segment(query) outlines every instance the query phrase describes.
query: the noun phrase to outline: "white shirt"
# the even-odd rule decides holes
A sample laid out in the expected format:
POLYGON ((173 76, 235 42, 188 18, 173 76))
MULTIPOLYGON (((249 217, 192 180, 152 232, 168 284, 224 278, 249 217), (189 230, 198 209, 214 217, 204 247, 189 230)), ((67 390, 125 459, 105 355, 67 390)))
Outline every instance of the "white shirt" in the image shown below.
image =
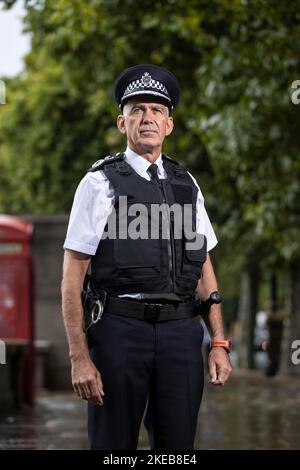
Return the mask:
MULTIPOLYGON (((70 249, 90 255, 95 255, 105 227, 107 220, 113 209, 114 205, 114 191, 103 170, 92 172, 88 172, 81 181, 78 186, 75 194, 66 237, 64 244, 64 249, 70 249)), ((195 179, 190 175, 198 190, 196 209, 196 213, 197 225, 196 229, 197 233, 205 235, 207 239, 207 251, 210 251, 218 243, 204 205, 204 198, 198 185, 195 179)), ((127 147, 125 154, 125 160, 139 175, 150 181, 150 176, 147 171, 150 164, 146 159, 137 154, 127 147)), ((155 162, 158 167, 158 175, 161 180, 167 177, 163 165, 161 154, 155 162)))

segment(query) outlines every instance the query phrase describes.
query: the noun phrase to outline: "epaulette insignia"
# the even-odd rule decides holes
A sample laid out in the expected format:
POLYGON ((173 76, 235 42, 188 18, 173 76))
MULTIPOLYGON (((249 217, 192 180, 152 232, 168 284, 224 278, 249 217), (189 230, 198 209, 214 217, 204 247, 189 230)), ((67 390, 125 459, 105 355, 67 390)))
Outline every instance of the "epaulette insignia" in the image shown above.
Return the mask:
POLYGON ((182 178, 186 176, 187 174, 187 170, 178 162, 172 158, 166 155, 163 155, 164 158, 169 162, 175 166, 171 168, 173 169, 172 170, 176 178, 182 178))
POLYGON ((115 154, 117 155, 109 155, 102 159, 97 160, 88 171, 95 171, 102 168, 104 165, 109 164, 114 162, 119 161, 124 159, 124 154, 120 153, 115 154))
POLYGON ((97 160, 94 164, 93 162, 92 168, 93 168, 99 165, 103 162, 104 162, 104 159, 101 159, 97 160))
POLYGON ((167 155, 163 154, 163 157, 169 161, 170 162, 174 164, 179 165, 179 163, 175 160, 167 155))

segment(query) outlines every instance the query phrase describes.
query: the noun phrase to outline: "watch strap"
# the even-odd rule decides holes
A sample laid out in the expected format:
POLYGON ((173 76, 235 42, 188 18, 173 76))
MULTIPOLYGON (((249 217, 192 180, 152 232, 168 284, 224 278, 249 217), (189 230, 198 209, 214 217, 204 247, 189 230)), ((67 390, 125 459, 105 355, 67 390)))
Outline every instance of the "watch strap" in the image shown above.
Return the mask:
POLYGON ((211 343, 211 348, 216 347, 223 347, 229 354, 231 350, 231 341, 227 340, 212 340, 211 343))

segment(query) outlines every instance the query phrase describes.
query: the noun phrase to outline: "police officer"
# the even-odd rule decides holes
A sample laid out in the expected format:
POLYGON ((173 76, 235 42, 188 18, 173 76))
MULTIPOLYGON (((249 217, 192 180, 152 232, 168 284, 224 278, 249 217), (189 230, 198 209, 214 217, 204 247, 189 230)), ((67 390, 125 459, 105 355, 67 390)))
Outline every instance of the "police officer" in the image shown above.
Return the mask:
POLYGON ((204 206, 204 199, 197 183, 190 173, 175 160, 162 154, 163 141, 173 131, 173 119, 170 114, 179 101, 180 88, 176 77, 164 68, 147 64, 127 68, 117 79, 115 85, 115 98, 122 112, 117 119, 117 126, 120 132, 128 137, 126 151, 96 162, 79 184, 74 199, 65 244, 62 289, 63 315, 69 344, 73 387, 78 396, 88 401, 88 428, 91 449, 136 449, 143 415, 151 449, 193 449, 197 418, 203 391, 203 366, 201 350, 203 327, 195 315, 195 298, 203 299, 206 306, 204 318, 212 337, 212 345, 208 361, 210 380, 213 385, 224 385, 232 370, 228 356, 229 344, 224 337, 219 293, 209 253, 217 241, 204 206), (81 293, 89 264, 91 269, 91 281, 96 292, 106 295, 104 311, 88 329, 84 332, 81 293), (189 207, 187 220, 191 225, 192 236, 186 234, 184 224, 180 228, 170 209, 174 205, 183 211, 189 207), (137 203, 143 215, 138 222, 145 225, 143 235, 133 237, 137 203), (159 235, 154 237, 147 224, 155 219, 151 209, 156 206, 162 209, 153 225, 159 235), (168 228, 166 233, 163 228, 164 223, 168 228))

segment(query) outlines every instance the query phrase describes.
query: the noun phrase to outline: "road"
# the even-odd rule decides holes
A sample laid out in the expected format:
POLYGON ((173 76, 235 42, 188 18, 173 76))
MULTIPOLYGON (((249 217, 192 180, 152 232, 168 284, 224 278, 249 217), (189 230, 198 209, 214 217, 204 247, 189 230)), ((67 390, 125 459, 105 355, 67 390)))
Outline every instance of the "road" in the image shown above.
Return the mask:
MULTIPOLYGON (((261 371, 244 371, 236 370, 226 387, 214 387, 207 382, 200 411, 195 444, 195 449, 300 449, 300 380, 295 377, 280 377, 266 378, 261 371)), ((2 411, 0 419, 0 449, 86 449, 88 445, 86 434, 85 421, 86 404, 82 402, 72 393, 58 393, 40 392, 34 408, 24 407, 17 412, 2 411)), ((148 449, 146 434, 142 426, 139 443, 139 449, 148 449)))

